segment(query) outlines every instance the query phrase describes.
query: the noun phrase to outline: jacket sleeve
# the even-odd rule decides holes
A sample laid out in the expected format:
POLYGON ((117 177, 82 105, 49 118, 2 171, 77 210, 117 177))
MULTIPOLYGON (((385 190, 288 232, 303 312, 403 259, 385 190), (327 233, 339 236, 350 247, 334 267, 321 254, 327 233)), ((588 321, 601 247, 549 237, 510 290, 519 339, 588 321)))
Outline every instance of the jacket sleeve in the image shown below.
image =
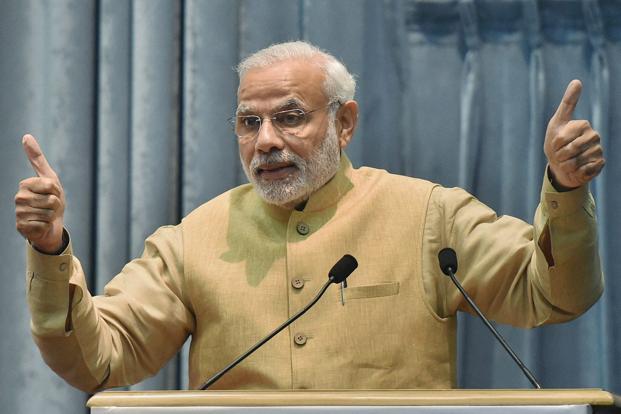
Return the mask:
POLYGON ((448 277, 444 276, 438 267, 437 254, 442 247, 452 247, 458 255, 458 278, 480 308, 489 318, 499 322, 521 327, 531 327, 570 320, 580 315, 596 302, 604 289, 598 250, 594 200, 586 186, 567 192, 556 192, 546 176, 542 187, 540 203, 536 211, 533 226, 509 215, 498 217, 495 212, 462 189, 437 187, 433 192, 430 201, 426 226, 426 256, 435 266, 426 265, 424 281, 427 295, 441 316, 452 316, 458 310, 474 313, 448 277))
POLYGON ((45 361, 55 372, 73 386, 88 392, 106 388, 132 384, 154 374, 177 352, 193 329, 194 319, 184 288, 183 278, 181 230, 177 227, 167 226, 161 228, 146 240, 142 256, 126 265, 118 275, 105 287, 103 295, 94 297, 88 291, 83 270, 79 260, 73 256, 71 242, 64 252, 57 256, 41 254, 29 245, 27 255, 27 293, 31 316, 31 331, 45 361))

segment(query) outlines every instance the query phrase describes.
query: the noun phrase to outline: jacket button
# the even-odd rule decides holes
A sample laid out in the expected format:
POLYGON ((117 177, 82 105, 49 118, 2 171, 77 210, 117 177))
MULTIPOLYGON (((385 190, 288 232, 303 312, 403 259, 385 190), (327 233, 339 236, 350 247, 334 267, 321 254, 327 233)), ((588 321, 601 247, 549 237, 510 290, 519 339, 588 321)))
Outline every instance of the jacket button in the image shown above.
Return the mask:
POLYGON ((294 342, 298 345, 303 345, 307 342, 307 338, 306 335, 299 333, 294 335, 294 342))
POLYGON ((59 269, 61 272, 65 272, 67 269, 67 263, 63 262, 61 264, 60 262, 59 269))
POLYGON ((303 222, 299 222, 296 226, 296 228, 297 232, 301 235, 306 235, 309 233, 310 229, 310 228, 307 224, 303 222))
POLYGON ((558 207, 558 202, 556 200, 552 200, 550 203, 550 204, 552 208, 553 209, 557 209, 558 207))
POLYGON ((296 289, 300 289, 304 287, 304 283, 305 283, 303 279, 295 278, 297 279, 293 279, 291 282, 292 287, 296 289))

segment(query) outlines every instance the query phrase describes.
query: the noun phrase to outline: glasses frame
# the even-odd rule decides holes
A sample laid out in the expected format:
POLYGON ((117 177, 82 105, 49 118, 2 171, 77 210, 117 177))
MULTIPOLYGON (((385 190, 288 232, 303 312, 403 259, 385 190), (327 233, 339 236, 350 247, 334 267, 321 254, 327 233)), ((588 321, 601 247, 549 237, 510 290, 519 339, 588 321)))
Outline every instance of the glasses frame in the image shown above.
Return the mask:
POLYGON ((298 135, 289 134, 283 131, 274 121, 279 115, 294 111, 301 112, 304 117, 304 126, 306 126, 308 122, 307 116, 313 113, 330 107, 336 104, 341 105, 343 104, 338 100, 333 100, 324 106, 307 111, 300 108, 294 108, 275 112, 267 116, 251 115, 235 115, 229 118, 228 121, 232 128, 239 142, 249 142, 254 140, 258 135, 266 119, 270 121, 277 132, 283 136, 296 136, 298 135), (259 126, 254 135, 247 135, 241 136, 237 134, 236 129, 237 122, 239 118, 253 118, 259 120, 259 126))

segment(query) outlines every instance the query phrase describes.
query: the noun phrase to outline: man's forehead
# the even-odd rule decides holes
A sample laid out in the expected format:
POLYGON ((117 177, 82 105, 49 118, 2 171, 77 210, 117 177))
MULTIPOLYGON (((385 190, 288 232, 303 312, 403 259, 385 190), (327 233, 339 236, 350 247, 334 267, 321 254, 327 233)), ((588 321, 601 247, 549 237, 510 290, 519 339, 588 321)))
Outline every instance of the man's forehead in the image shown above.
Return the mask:
POLYGON ((261 106, 268 103, 272 107, 278 107, 293 104, 301 105, 307 101, 313 101, 324 98, 323 84, 325 79, 325 75, 320 65, 313 61, 298 59, 289 59, 264 67, 250 69, 242 76, 238 90, 238 102, 241 108, 261 106))

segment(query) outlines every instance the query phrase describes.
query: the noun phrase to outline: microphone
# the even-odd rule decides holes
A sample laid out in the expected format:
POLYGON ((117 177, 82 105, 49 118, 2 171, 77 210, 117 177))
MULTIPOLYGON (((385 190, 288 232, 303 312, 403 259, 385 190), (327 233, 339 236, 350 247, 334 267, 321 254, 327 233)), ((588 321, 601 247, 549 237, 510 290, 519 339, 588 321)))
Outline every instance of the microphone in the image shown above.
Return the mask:
POLYGON ((450 248, 444 248, 438 253, 439 264, 442 271, 445 275, 449 276, 452 281, 464 297, 468 303, 504 348, 521 370, 533 386, 537 390, 542 388, 530 371, 515 353, 506 341, 483 314, 471 298, 457 279, 455 275, 458 267, 457 262, 457 256, 455 251, 450 248))
POLYGON ((346 253, 332 268, 328 273, 330 282, 336 284, 344 282, 347 277, 357 268, 358 264, 356 259, 352 256, 346 253))
POLYGON ((249 356, 280 332, 287 327, 304 314, 319 300, 331 284, 337 284, 345 281, 348 276, 358 267, 357 261, 353 256, 346 254, 332 267, 328 274, 328 281, 322 287, 313 299, 307 305, 265 337, 258 342, 223 369, 215 374, 201 385, 200 390, 205 390, 218 380, 225 374, 249 356))
POLYGON ((438 256, 441 270, 446 275, 450 276, 450 273, 456 273, 458 268, 456 252, 450 248, 444 248, 439 252, 438 256))

